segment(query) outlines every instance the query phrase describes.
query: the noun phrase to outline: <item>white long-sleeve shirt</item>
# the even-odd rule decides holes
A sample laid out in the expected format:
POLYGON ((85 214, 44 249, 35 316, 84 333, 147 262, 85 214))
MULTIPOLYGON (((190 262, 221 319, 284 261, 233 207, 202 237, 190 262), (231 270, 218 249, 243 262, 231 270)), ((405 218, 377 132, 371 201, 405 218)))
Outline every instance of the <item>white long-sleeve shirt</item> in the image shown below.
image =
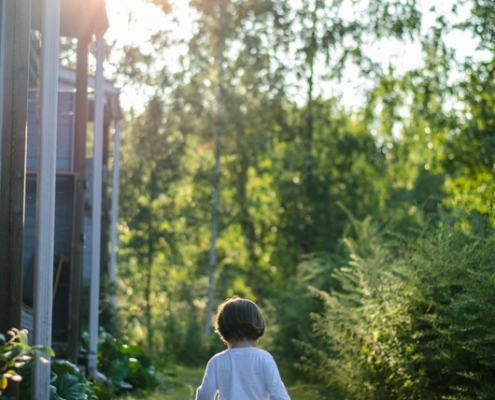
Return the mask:
POLYGON ((218 400, 291 400, 282 381, 276 364, 272 356, 267 351, 252 347, 230 348, 217 354, 211 358, 206 367, 205 374, 196 394, 196 400, 214 400, 217 393, 219 394, 218 400))

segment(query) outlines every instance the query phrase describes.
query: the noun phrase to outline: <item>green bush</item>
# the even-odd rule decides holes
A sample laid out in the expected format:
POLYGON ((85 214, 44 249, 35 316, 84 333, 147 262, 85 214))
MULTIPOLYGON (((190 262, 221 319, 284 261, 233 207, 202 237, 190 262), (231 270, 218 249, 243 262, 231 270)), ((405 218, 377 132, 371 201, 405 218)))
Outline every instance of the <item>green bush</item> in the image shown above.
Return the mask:
POLYGON ((417 373, 411 329, 412 323, 408 310, 410 301, 414 296, 414 289, 407 275, 407 269, 400 261, 407 243, 399 237, 390 236, 368 219, 362 222, 353 221, 353 229, 343 241, 347 254, 347 260, 337 268, 332 268, 332 275, 339 283, 331 291, 309 288, 324 303, 324 312, 312 314, 314 332, 317 339, 311 343, 304 341, 305 354, 300 365, 308 373, 314 372, 321 381, 320 392, 322 398, 351 399, 420 399, 423 374, 417 373))
MULTIPOLYGON (((155 373, 154 367, 151 362, 151 358, 145 354, 141 347, 126 340, 116 338, 101 328, 100 330, 98 352, 98 368, 101 373, 111 380, 114 390, 116 394, 132 393, 145 394, 153 392, 160 382, 155 373)), ((83 334, 83 343, 87 343, 87 334, 83 334)))
POLYGON ((348 232, 343 242, 345 251, 341 252, 341 264, 335 256, 325 264, 322 257, 307 261, 300 270, 295 301, 287 301, 281 322, 291 321, 293 329, 289 334, 282 329, 276 334, 274 342, 284 343, 288 351, 289 343, 295 344, 298 358, 293 364, 319 385, 320 398, 373 400, 400 399, 490 399, 495 391, 495 337, 492 330, 495 322, 495 236, 477 238, 456 221, 450 222, 444 218, 436 225, 405 237, 394 235, 371 221, 353 222, 353 230, 348 232), (320 302, 302 303, 311 296, 320 302))
MULTIPOLYGON (((102 400, 102 397, 96 395, 93 385, 79 370, 77 366, 65 360, 56 359, 52 359, 50 365, 51 370, 50 389, 50 400, 102 400)), ((21 371, 24 378, 20 388, 20 400, 30 400, 32 397, 31 393, 32 387, 31 383, 32 365, 25 365, 21 371)))
MULTIPOLYGON (((141 348, 124 340, 115 338, 102 329, 100 333, 98 358, 100 371, 112 381, 112 387, 102 383, 89 381, 75 365, 65 360, 51 358, 51 378, 50 382, 51 400, 97 400, 111 399, 115 395, 132 392, 141 395, 151 393, 160 383, 154 372, 150 357, 145 354, 141 348)), ((21 382, 20 389, 20 399, 31 399, 31 378, 33 365, 35 360, 52 357, 54 353, 51 349, 41 346, 29 346, 27 338, 27 331, 23 330, 12 329, 9 333, 11 339, 7 340, 0 334, 0 395, 10 381, 21 382)), ((87 340, 87 334, 85 334, 83 342, 87 340)))
POLYGON ((314 254, 298 266, 297 275, 289 280, 289 290, 280 294, 277 298, 266 304, 264 308, 267 314, 267 331, 262 341, 263 345, 269 347, 285 377, 293 381, 303 378, 309 381, 318 381, 318 376, 312 370, 302 376, 301 370, 298 366, 305 353, 304 347, 301 343, 311 343, 317 339, 313 330, 313 323, 311 315, 323 311, 323 304, 308 288, 317 287, 323 290, 330 290, 338 283, 332 274, 332 270, 341 263, 339 257, 322 254, 314 254))
POLYGON ((492 398, 495 391, 495 337, 493 328, 495 324, 495 240, 493 236, 482 238, 477 237, 447 225, 418 241, 410 253, 410 262, 418 295, 411 304, 417 353, 421 355, 421 366, 428 377, 428 390, 437 398, 468 398, 485 399, 492 398))

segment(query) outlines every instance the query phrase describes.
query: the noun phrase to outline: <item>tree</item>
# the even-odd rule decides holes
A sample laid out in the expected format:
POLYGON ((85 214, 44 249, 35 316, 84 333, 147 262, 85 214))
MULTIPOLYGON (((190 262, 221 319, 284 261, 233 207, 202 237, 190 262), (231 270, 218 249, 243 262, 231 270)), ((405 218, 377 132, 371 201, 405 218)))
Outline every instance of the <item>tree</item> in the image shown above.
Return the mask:
POLYGON ((174 239, 175 233, 169 220, 173 215, 173 204, 168 195, 174 182, 180 179, 180 158, 183 152, 184 138, 172 123, 163 125, 164 115, 163 104, 157 96, 149 101, 147 111, 134 122, 130 130, 126 131, 123 138, 122 157, 122 180, 120 201, 121 219, 126 223, 121 228, 127 252, 127 267, 134 267, 123 271, 124 276, 133 271, 131 277, 142 276, 134 290, 142 296, 138 303, 143 305, 148 349, 152 349, 154 344, 153 300, 155 295, 154 280, 156 273, 157 261, 161 259, 160 254, 169 254, 169 258, 176 253, 174 239))
MULTIPOLYGON (((251 0, 236 3, 227 1, 218 2, 198 1, 191 4, 201 13, 199 28, 190 43, 190 65, 199 71, 193 79, 190 86, 203 91, 199 94, 204 101, 201 106, 207 109, 211 117, 215 119, 215 152, 212 212, 212 235, 209 264, 209 287, 207 305, 205 330, 209 331, 211 324, 211 317, 214 301, 214 284, 218 261, 217 252, 217 237, 223 224, 217 219, 222 208, 218 202, 224 192, 219 185, 220 174, 224 180, 233 173, 237 195, 238 207, 231 202, 222 209, 239 208, 241 232, 244 236, 249 255, 249 273, 256 293, 259 288, 256 278, 258 267, 254 221, 250 215, 246 188, 248 184, 247 175, 251 166, 256 162, 256 145, 252 151, 248 150, 258 134, 249 125, 247 119, 254 115, 253 107, 259 107, 259 103, 265 105, 266 93, 275 91, 270 77, 262 78, 264 74, 271 74, 268 43, 273 44, 269 34, 275 32, 278 17, 275 3, 271 1, 255 1, 251 0), (224 150, 221 154, 229 154, 228 171, 224 168, 220 171, 220 145, 224 150), (268 27, 261 22, 269 21, 271 16, 274 22, 269 29, 269 33, 262 31, 268 27), (215 60, 215 72, 206 64, 210 60, 215 60), (261 34, 269 40, 265 44, 256 34, 261 34), (262 97, 258 101, 252 102, 256 94, 262 97), (214 97, 211 90, 214 86, 216 93, 214 97), (210 101, 215 98, 216 105, 210 101), (205 93, 211 93, 211 98, 205 93)), ((205 140, 210 140, 209 136, 204 136, 205 140)))
POLYGON ((449 205, 453 208, 460 208, 466 211, 483 215, 485 219, 485 230, 495 225, 495 211, 493 207, 494 197, 493 175, 495 162, 494 154, 495 148, 494 123, 495 63, 494 28, 495 19, 492 6, 489 1, 479 0, 474 0, 468 3, 472 8, 472 15, 457 27, 470 33, 477 39, 478 47, 474 55, 462 61, 460 69, 461 75, 459 86, 460 90, 456 92, 458 123, 452 131, 446 146, 447 150, 443 161, 447 171, 446 190, 450 196, 449 205))

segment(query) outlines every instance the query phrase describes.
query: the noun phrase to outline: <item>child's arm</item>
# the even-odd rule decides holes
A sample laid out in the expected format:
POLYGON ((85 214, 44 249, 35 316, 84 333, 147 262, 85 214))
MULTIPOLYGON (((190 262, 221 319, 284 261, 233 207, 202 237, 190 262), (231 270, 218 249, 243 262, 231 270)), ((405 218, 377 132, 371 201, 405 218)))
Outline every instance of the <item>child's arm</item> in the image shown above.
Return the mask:
POLYGON ((271 356, 269 361, 265 367, 265 374, 267 381, 267 386, 270 397, 270 400, 291 400, 286 388, 282 380, 277 366, 274 359, 271 356))
POLYGON ((214 400, 217 391, 217 387, 215 369, 211 362, 209 362, 206 367, 205 373, 201 384, 198 388, 196 394, 196 400, 214 400))

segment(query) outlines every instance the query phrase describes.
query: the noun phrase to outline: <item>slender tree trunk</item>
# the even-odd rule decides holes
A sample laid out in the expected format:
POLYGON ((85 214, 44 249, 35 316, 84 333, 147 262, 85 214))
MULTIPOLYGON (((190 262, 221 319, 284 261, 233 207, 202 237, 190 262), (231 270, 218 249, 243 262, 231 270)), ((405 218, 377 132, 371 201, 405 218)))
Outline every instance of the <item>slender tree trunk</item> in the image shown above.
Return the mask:
POLYGON ((215 147, 215 162, 213 178, 212 220, 211 231, 211 238, 209 264, 209 281, 207 307, 205 325, 205 335, 211 334, 213 307, 215 290, 214 283, 217 255, 216 247, 218 232, 218 221, 220 170, 221 142, 223 127, 223 99, 224 69, 223 65, 224 59, 224 47, 225 43, 224 31, 226 16, 226 2, 229 0, 220 0, 218 4, 219 8, 219 16, 220 16, 217 34, 218 39, 217 48, 217 62, 218 82, 217 101, 216 124, 215 147))
POLYGON ((307 86, 307 104, 305 118, 305 129, 303 143, 303 153, 304 161, 302 175, 302 181, 304 192, 305 205, 302 217, 302 223, 303 229, 301 239, 301 252, 304 254, 311 251, 311 245, 313 234, 313 228, 311 199, 313 188, 313 154, 314 118, 313 103, 314 105, 314 72, 315 58, 317 51, 316 31, 317 27, 317 12, 318 6, 316 3, 312 16, 312 26, 311 39, 308 50, 307 59, 308 69, 307 86))
POLYGON ((152 350, 154 336, 153 332, 152 309, 152 279, 153 271, 155 234, 153 221, 154 215, 152 209, 154 201, 157 197, 156 192, 156 176, 154 171, 152 170, 150 180, 150 207, 148 215, 148 239, 146 259, 147 266, 145 290, 145 309, 148 351, 152 350))
POLYGON ((247 179, 248 161, 241 154, 241 164, 238 171, 236 171, 237 181, 237 190, 240 206, 240 221, 243 234, 245 239, 246 247, 248 252, 249 266, 249 276, 250 284, 256 296, 259 297, 262 295, 262 289, 259 282, 258 265, 258 257, 255 252, 256 236, 255 228, 253 220, 249 210, 249 204, 247 192, 247 179))

